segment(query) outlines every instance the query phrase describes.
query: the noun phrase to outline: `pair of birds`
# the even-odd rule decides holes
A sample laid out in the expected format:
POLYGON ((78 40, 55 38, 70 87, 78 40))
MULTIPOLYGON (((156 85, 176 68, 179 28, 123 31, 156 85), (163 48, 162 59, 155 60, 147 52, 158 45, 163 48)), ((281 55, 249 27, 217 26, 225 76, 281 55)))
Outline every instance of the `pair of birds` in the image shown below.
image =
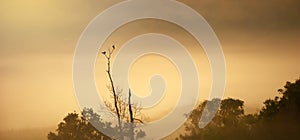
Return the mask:
MULTIPOLYGON (((103 51, 102 54, 105 55, 106 53, 106 51, 103 51)), ((115 47, 116 46, 112 45, 112 48, 115 49, 115 47)))

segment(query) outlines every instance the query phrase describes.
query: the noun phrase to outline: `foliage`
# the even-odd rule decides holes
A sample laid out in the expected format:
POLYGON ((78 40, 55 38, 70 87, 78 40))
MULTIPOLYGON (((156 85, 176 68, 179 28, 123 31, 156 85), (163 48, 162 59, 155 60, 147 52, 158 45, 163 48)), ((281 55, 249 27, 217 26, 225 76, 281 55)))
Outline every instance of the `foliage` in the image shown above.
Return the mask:
MULTIPOLYGON (((111 140, 113 139, 105 135, 106 134, 108 134, 112 136, 117 134, 118 133, 119 127, 116 125, 114 125, 110 122, 103 122, 101 119, 100 115, 94 112, 93 109, 89 108, 85 108, 80 115, 76 112, 70 113, 63 119, 63 122, 59 123, 55 133, 51 131, 48 135, 48 139, 51 140, 111 140), (105 134, 104 134, 101 132, 105 132, 105 134)), ((138 139, 142 138, 146 136, 145 132, 141 130, 136 130, 135 133, 136 137, 134 138, 138 139)), ((129 123, 125 123, 123 129, 124 136, 130 137, 129 136, 129 123)))
POLYGON ((287 82, 283 89, 279 89, 278 91, 281 97, 276 96, 274 99, 269 99, 265 101, 262 109, 256 114, 244 114, 244 102, 238 99, 227 98, 221 101, 221 106, 213 119, 205 128, 201 129, 197 126, 200 118, 203 113, 208 114, 204 108, 206 104, 217 104, 221 99, 214 99, 210 101, 204 101, 203 103, 199 104, 197 108, 192 111, 185 125, 185 134, 180 136, 176 139, 195 139, 216 140, 223 139, 221 140, 232 139, 286 139, 287 137, 290 139, 298 139, 299 137, 298 131, 300 130, 300 117, 299 119, 300 111, 300 78, 293 83, 287 82))
MULTIPOLYGON (((280 96, 277 96, 273 99, 268 99, 263 103, 264 105, 258 113, 252 114, 244 114, 244 101, 238 99, 228 98, 223 100, 215 99, 209 101, 205 101, 198 105, 190 114, 188 120, 185 124, 185 134, 179 136, 177 139, 190 140, 203 140, 201 139, 210 140, 221 140, 238 139, 249 140, 256 139, 260 140, 271 139, 299 139, 300 121, 300 78, 293 83, 287 81, 284 88, 278 90, 280 96), (221 105, 215 116, 212 120, 206 127, 201 129, 198 127, 198 123, 202 114, 209 115, 210 111, 215 109, 221 102, 221 105), (209 104, 209 108, 205 110, 205 106, 209 104)), ((94 113, 92 109, 84 109, 81 115, 77 114, 76 112, 68 114, 58 126, 56 133, 51 132, 47 135, 49 140, 104 140, 112 139, 101 133, 104 131, 112 132, 118 132, 119 128, 117 125, 113 125, 109 122, 102 122, 101 116, 96 113, 94 113), (96 128, 103 130, 99 132, 96 128), (93 127, 90 123, 91 121, 94 126, 93 127)), ((124 123, 122 127, 124 136, 129 137, 129 133, 130 123, 124 123)), ((135 130, 136 139, 142 138, 147 134, 140 130, 135 130)), ((118 104, 123 107, 123 113, 128 114, 127 110, 128 104, 119 102, 118 104)), ((128 116, 124 115, 122 119, 129 120, 128 116)), ((112 111, 114 106, 111 105, 112 111)), ((120 96, 115 96, 119 98, 120 96)))
POLYGON ((82 116, 75 112, 71 113, 70 113, 64 118, 62 122, 58 124, 58 128, 56 130, 57 133, 50 132, 48 135, 48 139, 51 140, 108 140, 112 139, 108 137, 107 136, 100 132, 93 126, 91 124, 89 121, 93 121, 97 125, 103 128, 107 129, 111 128, 110 125, 105 123, 101 122, 100 116, 98 114, 94 113, 92 109, 84 109, 82 112, 82 116))

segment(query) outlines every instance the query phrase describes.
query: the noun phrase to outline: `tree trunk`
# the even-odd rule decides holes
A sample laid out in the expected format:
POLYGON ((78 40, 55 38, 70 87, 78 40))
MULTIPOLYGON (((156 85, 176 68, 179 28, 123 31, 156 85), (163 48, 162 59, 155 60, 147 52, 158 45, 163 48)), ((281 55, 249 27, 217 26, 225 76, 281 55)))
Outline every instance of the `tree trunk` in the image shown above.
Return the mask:
POLYGON ((131 90, 129 89, 128 103, 129 109, 130 121, 130 125, 129 123, 130 126, 129 131, 130 135, 129 133, 130 137, 130 140, 134 140, 134 119, 132 110, 131 99, 131 90))
POLYGON ((112 77, 110 71, 110 57, 107 57, 108 61, 107 66, 108 66, 107 73, 109 77, 112 89, 114 100, 114 104, 116 111, 118 119, 118 123, 120 134, 120 136, 119 136, 121 140, 123 139, 123 134, 121 120, 120 111, 118 105, 118 101, 114 85, 112 77))

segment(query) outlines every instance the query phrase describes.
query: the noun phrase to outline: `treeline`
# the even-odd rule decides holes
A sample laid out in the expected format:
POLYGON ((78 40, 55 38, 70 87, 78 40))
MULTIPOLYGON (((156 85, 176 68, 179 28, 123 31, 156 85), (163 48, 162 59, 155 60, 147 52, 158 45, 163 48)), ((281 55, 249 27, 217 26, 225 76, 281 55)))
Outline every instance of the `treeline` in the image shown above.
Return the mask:
MULTIPOLYGON (((283 89, 278 89, 279 95, 272 99, 269 99, 264 102, 264 105, 260 111, 254 114, 244 114, 244 101, 237 99, 229 98, 222 100, 218 99, 214 99, 210 101, 205 101, 197 106, 190 114, 187 122, 184 124, 185 128, 185 131, 175 139, 180 140, 230 140, 234 139, 245 140, 267 140, 271 139, 275 140, 296 139, 300 139, 300 78, 293 83, 287 82, 283 89), (214 105, 221 104, 220 107, 212 121, 205 127, 201 129, 198 126, 199 121, 204 111, 209 111, 204 109, 207 104, 214 105)), ((75 113, 69 113, 59 125, 55 132, 51 132, 47 135, 49 140, 108 140, 112 139, 97 130, 95 127, 99 128, 103 131, 118 133, 118 126, 108 122, 103 122, 100 116, 91 109, 84 109, 81 114, 75 113), (94 126, 89 123, 92 121, 94 126)), ((141 139, 146 136, 146 132, 139 130, 135 130, 135 139, 141 139)), ((129 127, 124 127, 123 131, 125 136, 129 134, 129 127)))
POLYGON ((215 99, 210 101, 206 101, 202 103, 195 109, 191 113, 188 120, 185 124, 185 134, 180 135, 177 139, 184 140, 225 140, 229 139, 256 140, 268 140, 270 139, 275 140, 296 139, 300 139, 300 78, 293 83, 287 82, 283 89, 278 89, 279 95, 273 99, 269 99, 264 101, 264 105, 261 110, 257 113, 253 114, 244 114, 244 101, 237 99, 228 98, 221 101, 220 99, 215 99), (201 129, 198 126, 199 121, 204 110, 206 104, 216 105, 221 102, 220 108, 215 116, 209 124, 205 127, 201 129))

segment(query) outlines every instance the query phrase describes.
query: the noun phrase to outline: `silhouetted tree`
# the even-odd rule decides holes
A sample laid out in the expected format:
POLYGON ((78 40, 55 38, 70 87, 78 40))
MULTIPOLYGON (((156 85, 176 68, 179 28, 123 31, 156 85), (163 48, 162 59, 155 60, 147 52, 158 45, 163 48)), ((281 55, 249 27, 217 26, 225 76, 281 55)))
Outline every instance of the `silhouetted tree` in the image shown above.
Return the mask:
POLYGON ((97 125, 103 128, 104 129, 112 129, 109 124, 108 124, 101 122, 100 116, 96 113, 94 113, 92 109, 84 109, 82 112, 82 116, 75 112, 71 113, 69 113, 63 120, 63 122, 59 123, 55 133, 51 131, 48 135, 48 139, 51 140, 109 140, 112 139, 97 130, 89 121, 92 121, 97 125))
POLYGON ((281 97, 277 96, 273 99, 269 99, 264 102, 264 106, 261 110, 259 114, 260 120, 256 126, 256 130, 260 130, 255 133, 256 136, 261 136, 261 139, 286 139, 287 136, 290 139, 299 139, 300 121, 300 79, 298 79, 293 83, 287 81, 283 89, 279 89, 278 91, 281 97))
POLYGON ((119 134, 118 139, 124 139, 124 136, 126 136, 132 140, 141 138, 145 136, 145 132, 141 131, 143 130, 135 131, 135 128, 138 123, 143 123, 143 121, 136 116, 142 115, 140 113, 141 108, 131 102, 131 92, 129 88, 127 103, 126 100, 125 96, 122 95, 122 90, 121 90, 116 87, 115 87, 111 71, 111 61, 112 55, 115 49, 114 45, 106 51, 103 51, 102 54, 107 60, 107 69, 106 71, 109 78, 110 84, 110 86, 108 86, 109 89, 112 94, 113 100, 113 106, 110 101, 105 101, 106 106, 110 108, 110 110, 114 112, 117 116, 118 122, 119 134), (126 120, 126 123, 122 124, 122 120, 126 120))
POLYGON ((113 44, 112 49, 108 49, 108 51, 103 51, 102 53, 105 57, 107 60, 107 69, 106 71, 108 75, 110 82, 111 88, 112 94, 113 92, 114 105, 115 111, 117 115, 118 121, 118 123, 120 139, 123 139, 123 133, 121 121, 121 117, 119 108, 118 103, 119 98, 118 98, 115 87, 112 77, 111 70, 111 57, 115 49, 115 47, 113 44))
POLYGON ((221 102, 221 106, 218 115, 222 122, 221 126, 222 125, 228 127, 232 127, 238 125, 239 123, 240 118, 244 115, 244 111, 243 106, 244 102, 238 99, 235 99, 230 98, 226 99, 221 102))
POLYGON ((199 105, 196 109, 192 111, 188 120, 189 120, 185 125, 186 130, 187 134, 179 136, 180 139, 188 139, 186 140, 193 139, 223 139, 238 138, 240 134, 236 133, 227 133, 228 129, 234 130, 237 131, 242 132, 242 126, 240 126, 240 121, 244 120, 243 119, 244 112, 243 105, 244 102, 238 99, 237 99, 228 98, 221 101, 220 99, 214 99, 210 101, 205 101, 199 105), (206 115, 209 115, 209 111, 212 110, 217 107, 220 102, 221 102, 221 104, 220 108, 213 119, 212 120, 205 128, 201 129, 198 126, 199 121, 203 113, 206 115), (207 104, 210 104, 211 109, 203 110, 207 104))
POLYGON ((243 104, 244 102, 238 99, 234 99, 230 98, 222 100, 220 109, 210 123, 204 128, 200 129, 198 125, 199 120, 202 114, 209 114, 210 109, 204 110, 205 105, 209 104, 213 107, 218 103, 219 99, 215 99, 211 101, 205 101, 199 105, 196 109, 193 110, 185 125, 186 127, 186 134, 180 136, 176 139, 196 139, 213 140, 240 139, 247 140, 258 139, 256 140, 277 139, 281 140, 290 139, 299 139, 300 121, 300 78, 293 83, 287 81, 283 89, 279 89, 278 91, 281 96, 277 96, 273 99, 269 99, 265 101, 262 109, 258 113, 245 115, 244 113, 243 104))
POLYGON ((300 79, 297 79, 294 83, 288 82, 287 81, 283 89, 279 89, 278 92, 283 96, 281 97, 276 96, 273 100, 269 99, 264 102, 264 106, 265 105, 260 112, 261 117, 264 118, 268 119, 274 117, 278 115, 288 114, 292 116, 296 116, 300 115, 300 79))

